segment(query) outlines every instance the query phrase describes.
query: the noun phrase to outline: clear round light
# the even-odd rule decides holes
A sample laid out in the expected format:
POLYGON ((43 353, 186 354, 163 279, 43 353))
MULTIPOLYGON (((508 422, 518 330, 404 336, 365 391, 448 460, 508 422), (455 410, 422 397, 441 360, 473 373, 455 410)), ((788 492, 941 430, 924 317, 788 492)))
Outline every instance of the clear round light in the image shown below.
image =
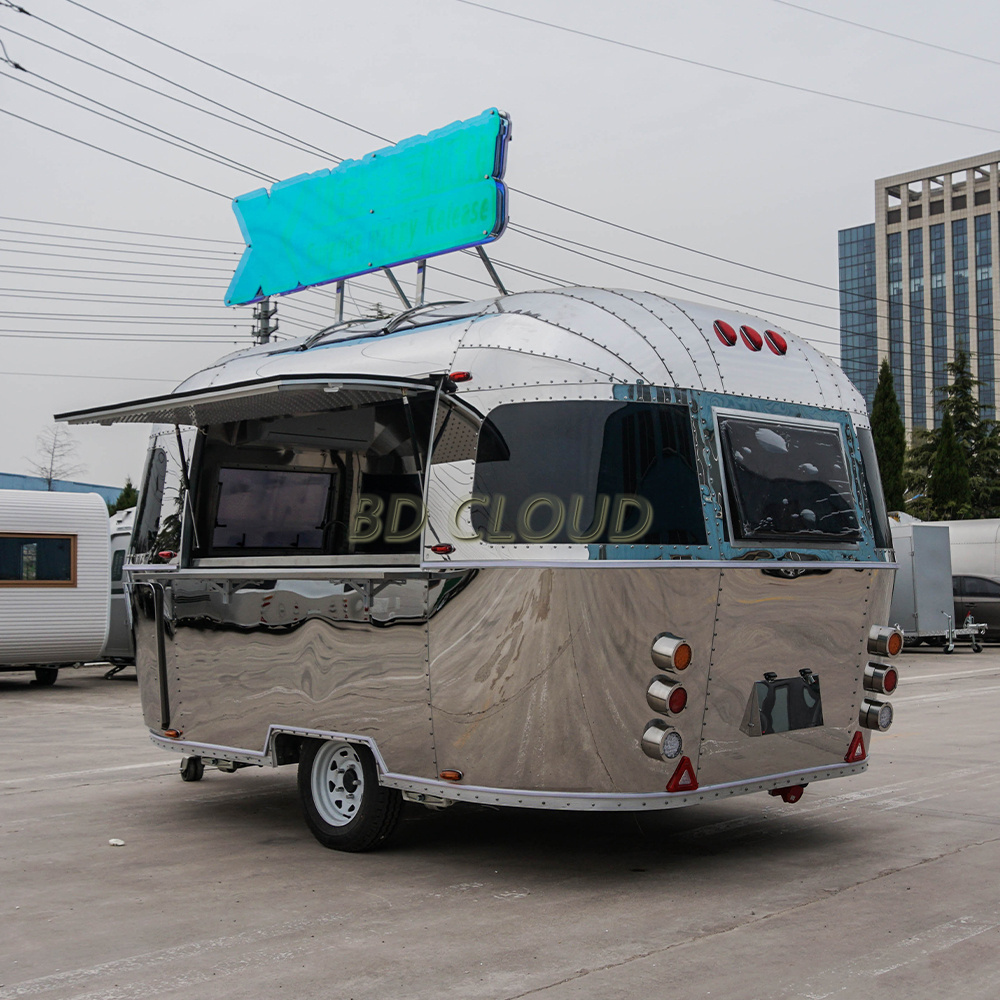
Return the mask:
POLYGON ((682 748, 682 739, 680 733, 675 730, 668 730, 663 736, 661 744, 661 754, 666 759, 674 759, 680 755, 682 748))
POLYGON ((887 702, 881 705, 878 715, 878 726, 880 731, 884 731, 888 730, 892 723, 893 719, 893 710, 891 704, 887 702))

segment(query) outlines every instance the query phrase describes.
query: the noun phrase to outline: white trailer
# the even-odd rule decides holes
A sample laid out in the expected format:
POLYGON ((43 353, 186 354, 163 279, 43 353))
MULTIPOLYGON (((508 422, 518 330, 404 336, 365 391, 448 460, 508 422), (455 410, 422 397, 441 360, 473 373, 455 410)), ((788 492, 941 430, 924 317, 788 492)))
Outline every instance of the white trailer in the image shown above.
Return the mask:
POLYGON ((971 520, 927 522, 931 524, 947 526, 950 532, 951 560, 952 573, 956 576, 970 575, 995 578, 1000 577, 1000 519, 969 519, 971 520))
POLYGON ((954 650, 956 638, 970 638, 974 652, 981 652, 981 639, 985 632, 985 626, 955 621, 952 582, 952 565, 949 526, 940 522, 932 523, 909 521, 902 523, 892 520, 890 524, 894 551, 898 567, 894 582, 889 621, 903 630, 905 645, 916 645, 923 642, 933 645, 943 645, 948 654, 954 650))
POLYGON ((99 659, 107 641, 110 593, 109 520, 105 501, 97 494, 0 490, 0 671, 35 669, 37 683, 54 684, 60 666, 99 659))

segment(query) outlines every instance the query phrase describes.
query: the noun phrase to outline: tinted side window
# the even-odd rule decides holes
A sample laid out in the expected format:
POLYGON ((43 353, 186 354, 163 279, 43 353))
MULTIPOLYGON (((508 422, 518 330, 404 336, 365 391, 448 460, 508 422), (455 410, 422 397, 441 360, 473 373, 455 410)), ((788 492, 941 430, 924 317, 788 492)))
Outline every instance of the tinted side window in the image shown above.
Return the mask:
POLYGON ((0 585, 59 586, 75 586, 75 536, 28 536, 0 535, 0 585))
POLYGON ((535 542, 670 545, 705 545, 707 540, 689 416, 684 406, 606 401, 560 401, 512 404, 498 407, 483 425, 478 442, 474 490, 476 502, 471 511, 473 528, 487 541, 520 544, 535 542))
POLYGON ((990 580, 977 577, 965 577, 965 596, 969 597, 986 598, 995 598, 1000 597, 1000 583, 990 580))
POLYGON ((965 592, 964 578, 956 575, 953 579, 953 596, 962 596, 965 592))

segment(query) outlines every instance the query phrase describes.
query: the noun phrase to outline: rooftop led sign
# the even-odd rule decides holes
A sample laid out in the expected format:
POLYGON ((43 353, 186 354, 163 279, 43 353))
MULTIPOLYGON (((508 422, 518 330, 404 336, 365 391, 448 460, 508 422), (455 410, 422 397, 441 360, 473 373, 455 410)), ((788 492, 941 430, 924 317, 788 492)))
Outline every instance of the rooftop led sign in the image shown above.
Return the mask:
POLYGON ((511 121, 494 108, 475 117, 405 141, 354 160, 345 160, 335 168, 295 177, 235 198, 232 204, 247 245, 224 299, 228 305, 246 303, 489 242, 500 236, 507 223, 507 196, 503 178, 511 121))

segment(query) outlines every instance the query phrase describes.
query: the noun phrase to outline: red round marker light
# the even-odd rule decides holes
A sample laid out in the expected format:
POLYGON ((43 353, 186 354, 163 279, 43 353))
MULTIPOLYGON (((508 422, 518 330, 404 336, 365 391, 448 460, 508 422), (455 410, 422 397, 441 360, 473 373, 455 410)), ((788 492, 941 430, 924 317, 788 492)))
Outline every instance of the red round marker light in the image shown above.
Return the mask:
POLYGON ((754 329, 748 326, 744 325, 740 327, 740 335, 745 345, 752 351, 757 352, 762 349, 764 341, 760 334, 754 329))
POLYGON ((764 337, 769 348, 775 355, 785 355, 787 351, 787 343, 784 337, 776 331, 769 329, 765 330, 764 337))
POLYGON ((883 693, 890 694, 894 692, 898 683, 898 675, 895 668, 891 667, 886 670, 882 680, 883 693))
POLYGON ((449 378, 452 382, 459 383, 471 381, 473 377, 472 373, 468 371, 458 371, 450 373, 449 378))
POLYGON ((685 709, 687 702, 687 692, 683 687, 678 685, 673 688, 668 698, 668 707, 671 714, 677 714, 685 709))
POLYGON ((731 325, 721 320, 715 320, 713 327, 719 339, 725 346, 730 347, 734 346, 737 341, 737 334, 731 325))

